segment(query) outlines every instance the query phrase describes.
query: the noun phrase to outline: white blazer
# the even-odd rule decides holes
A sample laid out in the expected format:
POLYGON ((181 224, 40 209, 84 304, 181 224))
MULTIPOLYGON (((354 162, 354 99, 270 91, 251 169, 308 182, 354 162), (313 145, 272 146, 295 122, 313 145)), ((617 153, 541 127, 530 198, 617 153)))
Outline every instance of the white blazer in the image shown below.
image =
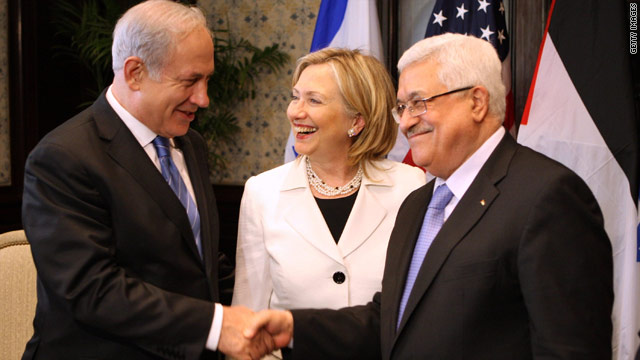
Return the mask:
POLYGON ((388 242, 399 207, 408 194, 426 183, 425 173, 419 169, 405 164, 384 160, 375 162, 381 170, 369 166, 367 170, 369 177, 364 177, 351 212, 337 245, 334 240, 309 187, 304 162, 301 158, 250 178, 246 183, 241 203, 237 247, 235 284, 232 303, 236 305, 244 305, 254 310, 269 308, 282 309, 311 308, 335 308, 364 304, 371 300, 374 293, 380 290, 388 242), (341 276, 345 280, 339 284, 341 276))

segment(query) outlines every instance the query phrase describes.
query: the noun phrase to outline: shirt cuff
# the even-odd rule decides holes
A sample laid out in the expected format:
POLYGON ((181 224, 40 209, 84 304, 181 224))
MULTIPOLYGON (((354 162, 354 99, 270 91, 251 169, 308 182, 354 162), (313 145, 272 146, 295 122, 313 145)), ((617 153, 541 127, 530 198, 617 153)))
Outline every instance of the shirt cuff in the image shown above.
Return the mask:
POLYGON ((206 344, 206 348, 216 352, 219 341, 221 332, 223 316, 223 306, 219 303, 215 303, 214 311, 214 315, 211 328, 208 336, 206 344))

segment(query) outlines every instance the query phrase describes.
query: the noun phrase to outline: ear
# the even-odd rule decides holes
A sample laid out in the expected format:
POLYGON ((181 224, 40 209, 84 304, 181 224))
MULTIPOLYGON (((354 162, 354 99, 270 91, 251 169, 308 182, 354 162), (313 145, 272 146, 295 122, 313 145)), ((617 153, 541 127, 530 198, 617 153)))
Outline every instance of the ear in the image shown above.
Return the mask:
POLYGON ((481 86, 477 86, 471 89, 472 101, 472 108, 471 110, 472 116, 475 122, 479 122, 483 121, 486 116, 488 112, 489 104, 489 95, 488 91, 485 87, 481 86))
POLYGON ((142 80, 146 74, 145 65, 139 57, 132 56, 127 58, 124 63, 123 70, 125 81, 129 87, 131 91, 136 91, 140 89, 141 84, 142 80))
POLYGON ((364 128, 366 124, 365 125, 365 121, 363 117, 360 113, 358 113, 353 120, 351 128, 355 130, 355 134, 354 136, 359 134, 364 128))

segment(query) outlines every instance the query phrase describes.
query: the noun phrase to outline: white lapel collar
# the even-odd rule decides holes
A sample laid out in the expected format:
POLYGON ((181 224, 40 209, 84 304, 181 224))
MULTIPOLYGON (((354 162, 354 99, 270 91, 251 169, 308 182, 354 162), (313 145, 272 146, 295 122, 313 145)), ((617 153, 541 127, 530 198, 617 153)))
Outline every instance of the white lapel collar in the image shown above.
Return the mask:
POLYGON ((337 247, 322 215, 312 194, 307 181, 305 165, 300 156, 292 166, 284 181, 280 191, 281 196, 280 198, 284 219, 300 236, 300 237, 337 262, 343 264, 343 257, 337 247))
POLYGON ((382 221, 388 216, 388 212, 382 200, 377 198, 374 189, 381 186, 385 187, 392 186, 393 182, 389 175, 383 171, 372 166, 367 166, 367 172, 368 176, 363 177, 362 183, 352 210, 353 216, 350 215, 340 239, 338 245, 343 256, 347 256, 354 251, 368 239, 379 226, 382 221))

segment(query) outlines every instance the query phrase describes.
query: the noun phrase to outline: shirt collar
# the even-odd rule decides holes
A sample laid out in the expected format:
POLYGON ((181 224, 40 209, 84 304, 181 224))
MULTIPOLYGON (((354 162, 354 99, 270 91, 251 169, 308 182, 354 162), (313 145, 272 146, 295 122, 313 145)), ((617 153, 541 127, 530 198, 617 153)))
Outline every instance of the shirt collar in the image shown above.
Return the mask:
MULTIPOLYGON (((114 110, 131 132, 142 147, 144 147, 153 141, 157 134, 151 130, 145 125, 137 119, 120 104, 113 94, 111 85, 109 87, 106 94, 106 98, 108 102, 114 110)), ((173 139, 170 139, 173 145, 173 139)))
MULTIPOLYGON (((504 127, 500 126, 462 165, 458 167, 446 181, 448 187, 457 199, 461 199, 477 175, 484 164, 493 152, 500 142, 505 133, 504 127)), ((445 183, 444 179, 436 178, 434 190, 443 183, 445 183)))

